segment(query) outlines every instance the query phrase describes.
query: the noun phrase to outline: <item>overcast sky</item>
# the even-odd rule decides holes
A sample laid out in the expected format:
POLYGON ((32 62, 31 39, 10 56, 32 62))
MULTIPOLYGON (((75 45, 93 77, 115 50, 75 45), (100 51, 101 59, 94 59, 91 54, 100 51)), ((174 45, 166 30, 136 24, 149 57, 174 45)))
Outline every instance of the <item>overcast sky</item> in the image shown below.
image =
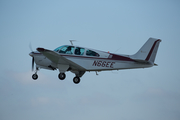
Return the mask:
POLYGON ((149 1, 139 0, 135 1, 123 0, 93 0, 89 1, 81 0, 72 1, 68 0, 23 0, 0 0, 0 49, 1 53, 0 66, 0 120, 7 120, 73 120, 71 119, 80 120, 180 120, 180 75, 179 77, 180 59, 180 2, 177 0, 153 0, 149 1), (29 55, 30 51, 29 46, 30 42, 34 51, 38 47, 43 47, 52 50, 59 46, 66 44, 70 44, 69 40, 78 40, 74 44, 80 46, 101 50, 125 54, 133 54, 138 51, 140 47, 144 44, 149 37, 157 38, 163 40, 160 44, 157 56, 155 62, 159 65, 151 68, 127 70, 99 72, 97 76, 94 71, 85 73, 81 80, 80 84, 76 85, 72 81, 74 74, 70 72, 66 73, 66 79, 61 82, 58 78, 59 71, 52 71, 41 69, 38 73, 39 77, 37 81, 31 79, 32 74, 31 67, 32 59, 29 55))

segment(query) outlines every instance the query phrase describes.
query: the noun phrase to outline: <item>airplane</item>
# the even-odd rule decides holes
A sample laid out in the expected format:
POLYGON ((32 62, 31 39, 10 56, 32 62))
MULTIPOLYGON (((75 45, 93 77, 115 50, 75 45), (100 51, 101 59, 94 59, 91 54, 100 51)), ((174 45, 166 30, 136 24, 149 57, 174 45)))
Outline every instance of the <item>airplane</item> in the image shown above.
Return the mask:
POLYGON ((66 77, 66 76, 65 72, 70 71, 75 74, 75 78, 74 76, 73 81, 77 85, 80 81, 80 79, 87 71, 92 72, 90 71, 95 71, 97 76, 97 72, 103 71, 114 70, 130 69, 141 68, 146 68, 158 65, 154 63, 158 48, 161 41, 160 39, 153 38, 149 38, 147 41, 135 54, 131 55, 126 55, 118 54, 92 49, 87 48, 78 46, 74 46, 71 42, 71 45, 63 45, 53 50, 50 50, 42 48, 37 48, 36 50, 38 51, 33 51, 29 54, 32 58, 32 72, 34 68, 34 61, 36 64, 36 68, 35 72, 32 76, 32 79, 36 80, 38 78, 37 71, 42 68, 44 69, 53 70, 59 70, 59 73, 58 78, 63 81, 66 77))

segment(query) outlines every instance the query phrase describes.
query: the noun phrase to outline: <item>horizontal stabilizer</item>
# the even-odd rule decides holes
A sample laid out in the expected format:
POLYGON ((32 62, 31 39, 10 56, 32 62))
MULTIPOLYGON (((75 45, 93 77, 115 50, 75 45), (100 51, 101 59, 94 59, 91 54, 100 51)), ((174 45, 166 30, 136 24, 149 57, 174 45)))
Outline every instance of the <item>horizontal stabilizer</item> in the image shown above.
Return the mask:
POLYGON ((159 66, 155 63, 153 63, 149 61, 136 59, 132 59, 141 64, 151 64, 155 66, 159 66))

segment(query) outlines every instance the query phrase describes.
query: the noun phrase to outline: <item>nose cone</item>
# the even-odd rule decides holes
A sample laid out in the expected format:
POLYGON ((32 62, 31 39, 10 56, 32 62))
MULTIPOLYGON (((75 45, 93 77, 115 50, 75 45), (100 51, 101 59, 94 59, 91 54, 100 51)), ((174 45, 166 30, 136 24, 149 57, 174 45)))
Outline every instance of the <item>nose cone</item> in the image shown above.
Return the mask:
POLYGON ((33 56, 33 52, 30 52, 29 54, 32 58, 33 56))

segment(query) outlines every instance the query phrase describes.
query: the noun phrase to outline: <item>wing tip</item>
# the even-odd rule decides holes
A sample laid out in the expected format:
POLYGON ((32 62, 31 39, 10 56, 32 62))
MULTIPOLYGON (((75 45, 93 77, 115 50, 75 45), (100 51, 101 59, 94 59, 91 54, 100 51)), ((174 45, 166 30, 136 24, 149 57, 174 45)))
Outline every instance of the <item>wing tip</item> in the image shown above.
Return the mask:
POLYGON ((42 52, 46 51, 45 50, 44 48, 37 48, 37 51, 42 52))

